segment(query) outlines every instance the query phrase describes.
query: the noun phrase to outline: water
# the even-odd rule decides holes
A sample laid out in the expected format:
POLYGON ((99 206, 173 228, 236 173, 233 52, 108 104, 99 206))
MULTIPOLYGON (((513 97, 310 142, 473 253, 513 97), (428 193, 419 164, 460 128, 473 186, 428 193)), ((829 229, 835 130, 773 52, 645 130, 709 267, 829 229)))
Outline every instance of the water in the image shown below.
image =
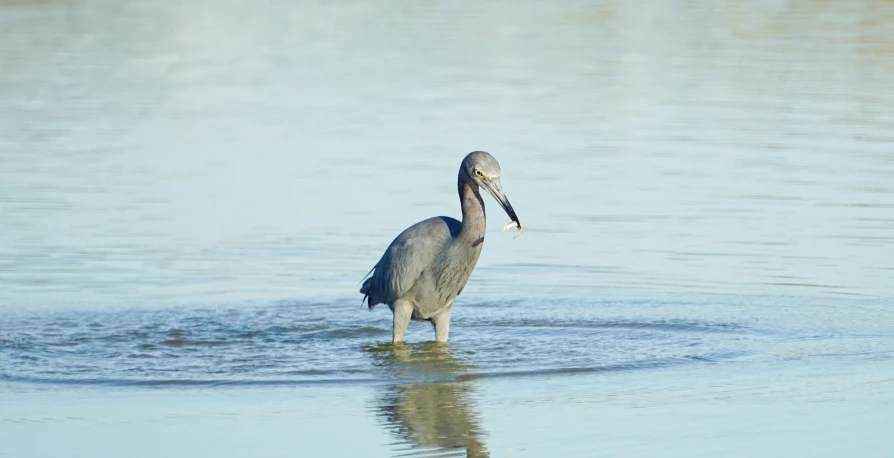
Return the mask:
POLYGON ((87 1, 0 4, 0 444, 0 456, 174 456, 386 456, 417 453, 478 456, 707 455, 885 455, 894 421, 894 307, 894 53, 894 6, 878 1, 826 2, 656 3, 591 2, 392 5, 374 3, 281 4, 131 1, 114 6, 87 1), (389 346, 389 313, 383 306, 371 314, 360 308, 359 282, 398 231, 431 215, 459 216, 454 174, 463 155, 476 148, 492 152, 502 162, 504 187, 527 230, 519 240, 497 231, 509 219, 488 199, 490 230, 477 268, 454 309, 450 346, 434 346, 428 324, 411 324, 406 347, 389 346))
MULTIPOLYGON (((352 303, 293 303, 237 308, 133 310, 110 312, 29 313, 3 317, 3 363, 9 379, 41 383, 132 385, 295 384, 341 382, 383 383, 404 380, 409 374, 394 370, 389 317, 385 312, 365 317, 352 303)), ((475 377, 533 375, 572 372, 627 370, 715 362, 753 356, 782 337, 793 338, 798 333, 746 326, 754 317, 734 319, 724 305, 631 301, 599 303, 598 308, 591 302, 554 302, 544 310, 535 302, 472 303, 462 311, 463 332, 457 334, 448 351, 439 345, 404 348, 410 362, 417 351, 457 361, 456 371, 433 375, 435 380, 475 377)), ((426 328, 414 331, 415 340, 431 340, 426 328)), ((429 374, 415 374, 425 380, 429 374)))
MULTIPOLYGON (((887 301, 703 298, 692 300, 643 299, 470 301, 453 318, 461 325, 447 347, 433 342, 429 326, 411 326, 407 345, 391 346, 387 313, 364 313, 354 301, 294 301, 236 306, 56 311, 6 311, 0 314, 0 385, 4 390, 2 423, 16 456, 77 452, 70 444, 92 443, 84 437, 115 431, 120 440, 85 449, 108 457, 157 433, 167 442, 194 444, 204 453, 240 454, 231 447, 248 447, 264 456, 299 454, 348 456, 364 452, 455 456, 540 455, 556 452, 579 454, 606 447, 620 454, 656 452, 636 442, 652 435, 678 440, 677 451, 789 454, 806 446, 796 430, 804 430, 819 455, 842 449, 817 446, 815 435, 844 436, 844 443, 869 434, 856 449, 875 455, 887 441, 883 432, 891 427, 894 379, 894 316, 887 301), (63 440, 62 445, 34 442, 12 435, 17 431, 50 434, 63 440), (778 433, 796 427, 768 445, 751 443, 755 431, 778 433), (223 430, 243 441, 209 439, 208 427, 223 430), (335 447, 332 437, 348 430, 361 438, 335 447), (613 420, 627 417, 633 428, 619 431, 613 420), (298 430, 269 438, 269 428, 298 430), (642 408, 652 412, 643 418, 628 418, 642 408), (673 429, 680 419, 695 429, 673 429), (615 429, 596 441, 594 431, 615 429), (289 443, 297 435, 303 446, 289 443)), ((182 455, 185 450, 169 445, 143 454, 182 455)))

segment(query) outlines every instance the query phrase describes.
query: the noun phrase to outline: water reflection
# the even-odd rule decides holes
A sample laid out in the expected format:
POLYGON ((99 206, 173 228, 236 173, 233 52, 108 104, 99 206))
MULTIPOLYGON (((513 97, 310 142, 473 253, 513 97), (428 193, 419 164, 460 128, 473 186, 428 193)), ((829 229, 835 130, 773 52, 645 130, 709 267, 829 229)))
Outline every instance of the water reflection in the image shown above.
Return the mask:
POLYGON ((396 378, 414 380, 413 383, 393 385, 383 389, 379 395, 375 407, 377 416, 384 425, 400 442, 395 452, 399 454, 450 456, 489 457, 484 441, 485 434, 480 426, 474 399, 475 388, 472 381, 457 381, 457 377, 470 371, 472 367, 456 352, 446 345, 431 342, 418 345, 378 345, 365 348, 377 367, 383 368, 396 378), (416 449, 416 453, 402 448, 416 449))

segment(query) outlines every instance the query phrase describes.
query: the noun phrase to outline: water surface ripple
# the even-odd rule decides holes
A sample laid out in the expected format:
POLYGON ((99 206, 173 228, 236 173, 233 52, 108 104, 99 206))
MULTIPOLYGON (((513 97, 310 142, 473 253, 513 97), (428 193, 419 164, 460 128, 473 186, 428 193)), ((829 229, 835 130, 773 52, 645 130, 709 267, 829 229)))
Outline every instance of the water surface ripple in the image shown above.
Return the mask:
MULTIPOLYGON (((29 311, 4 312, 0 323, 0 378, 9 381, 95 385, 273 385, 347 383, 379 384, 472 379, 486 377, 540 376, 589 372, 638 370, 778 357, 792 344, 823 349, 834 339, 838 354, 848 349, 840 344, 848 334, 865 350, 871 340, 885 342, 885 333, 874 334, 861 327, 837 330, 809 305, 753 303, 738 308, 726 302, 627 300, 598 302, 517 300, 504 302, 474 301, 457 306, 453 339, 444 351, 462 366, 462 371, 396 371, 382 359, 392 358, 395 350, 390 343, 390 314, 386 309, 370 313, 347 301, 320 302, 287 301, 261 305, 140 309, 29 311), (790 321, 792 314, 809 320, 790 321)), ((409 357, 427 361, 427 352, 440 345, 432 343, 428 323, 416 323, 410 328, 409 345, 398 347, 409 357)), ((837 307, 836 323, 848 322, 861 308, 837 307)))

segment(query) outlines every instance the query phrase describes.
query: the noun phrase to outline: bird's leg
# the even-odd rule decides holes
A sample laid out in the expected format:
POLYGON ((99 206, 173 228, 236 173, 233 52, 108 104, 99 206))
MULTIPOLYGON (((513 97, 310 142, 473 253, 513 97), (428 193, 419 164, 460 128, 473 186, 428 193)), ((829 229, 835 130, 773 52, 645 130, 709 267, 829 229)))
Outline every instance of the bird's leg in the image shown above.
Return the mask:
POLYGON ((401 341, 406 331, 412 315, 413 307, 411 302, 403 299, 399 299, 394 303, 393 312, 393 338, 392 342, 396 343, 401 341))
POLYGON ((447 342, 449 331, 450 315, 452 308, 452 304, 437 315, 432 317, 431 321, 435 331, 436 342, 447 342))

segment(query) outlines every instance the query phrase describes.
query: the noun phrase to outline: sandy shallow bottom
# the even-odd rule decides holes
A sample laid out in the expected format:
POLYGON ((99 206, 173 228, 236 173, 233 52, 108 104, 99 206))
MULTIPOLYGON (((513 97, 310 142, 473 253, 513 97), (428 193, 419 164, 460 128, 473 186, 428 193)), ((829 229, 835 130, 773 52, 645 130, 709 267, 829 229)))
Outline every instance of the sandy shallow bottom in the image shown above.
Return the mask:
POLYGON ((6 457, 295 456, 596 456, 888 456, 894 444, 894 367, 884 362, 863 362, 851 365, 800 364, 730 368, 723 364, 614 373, 595 373, 374 385, 324 385, 206 388, 66 387, 8 383, 0 387, 0 437, 6 457))

